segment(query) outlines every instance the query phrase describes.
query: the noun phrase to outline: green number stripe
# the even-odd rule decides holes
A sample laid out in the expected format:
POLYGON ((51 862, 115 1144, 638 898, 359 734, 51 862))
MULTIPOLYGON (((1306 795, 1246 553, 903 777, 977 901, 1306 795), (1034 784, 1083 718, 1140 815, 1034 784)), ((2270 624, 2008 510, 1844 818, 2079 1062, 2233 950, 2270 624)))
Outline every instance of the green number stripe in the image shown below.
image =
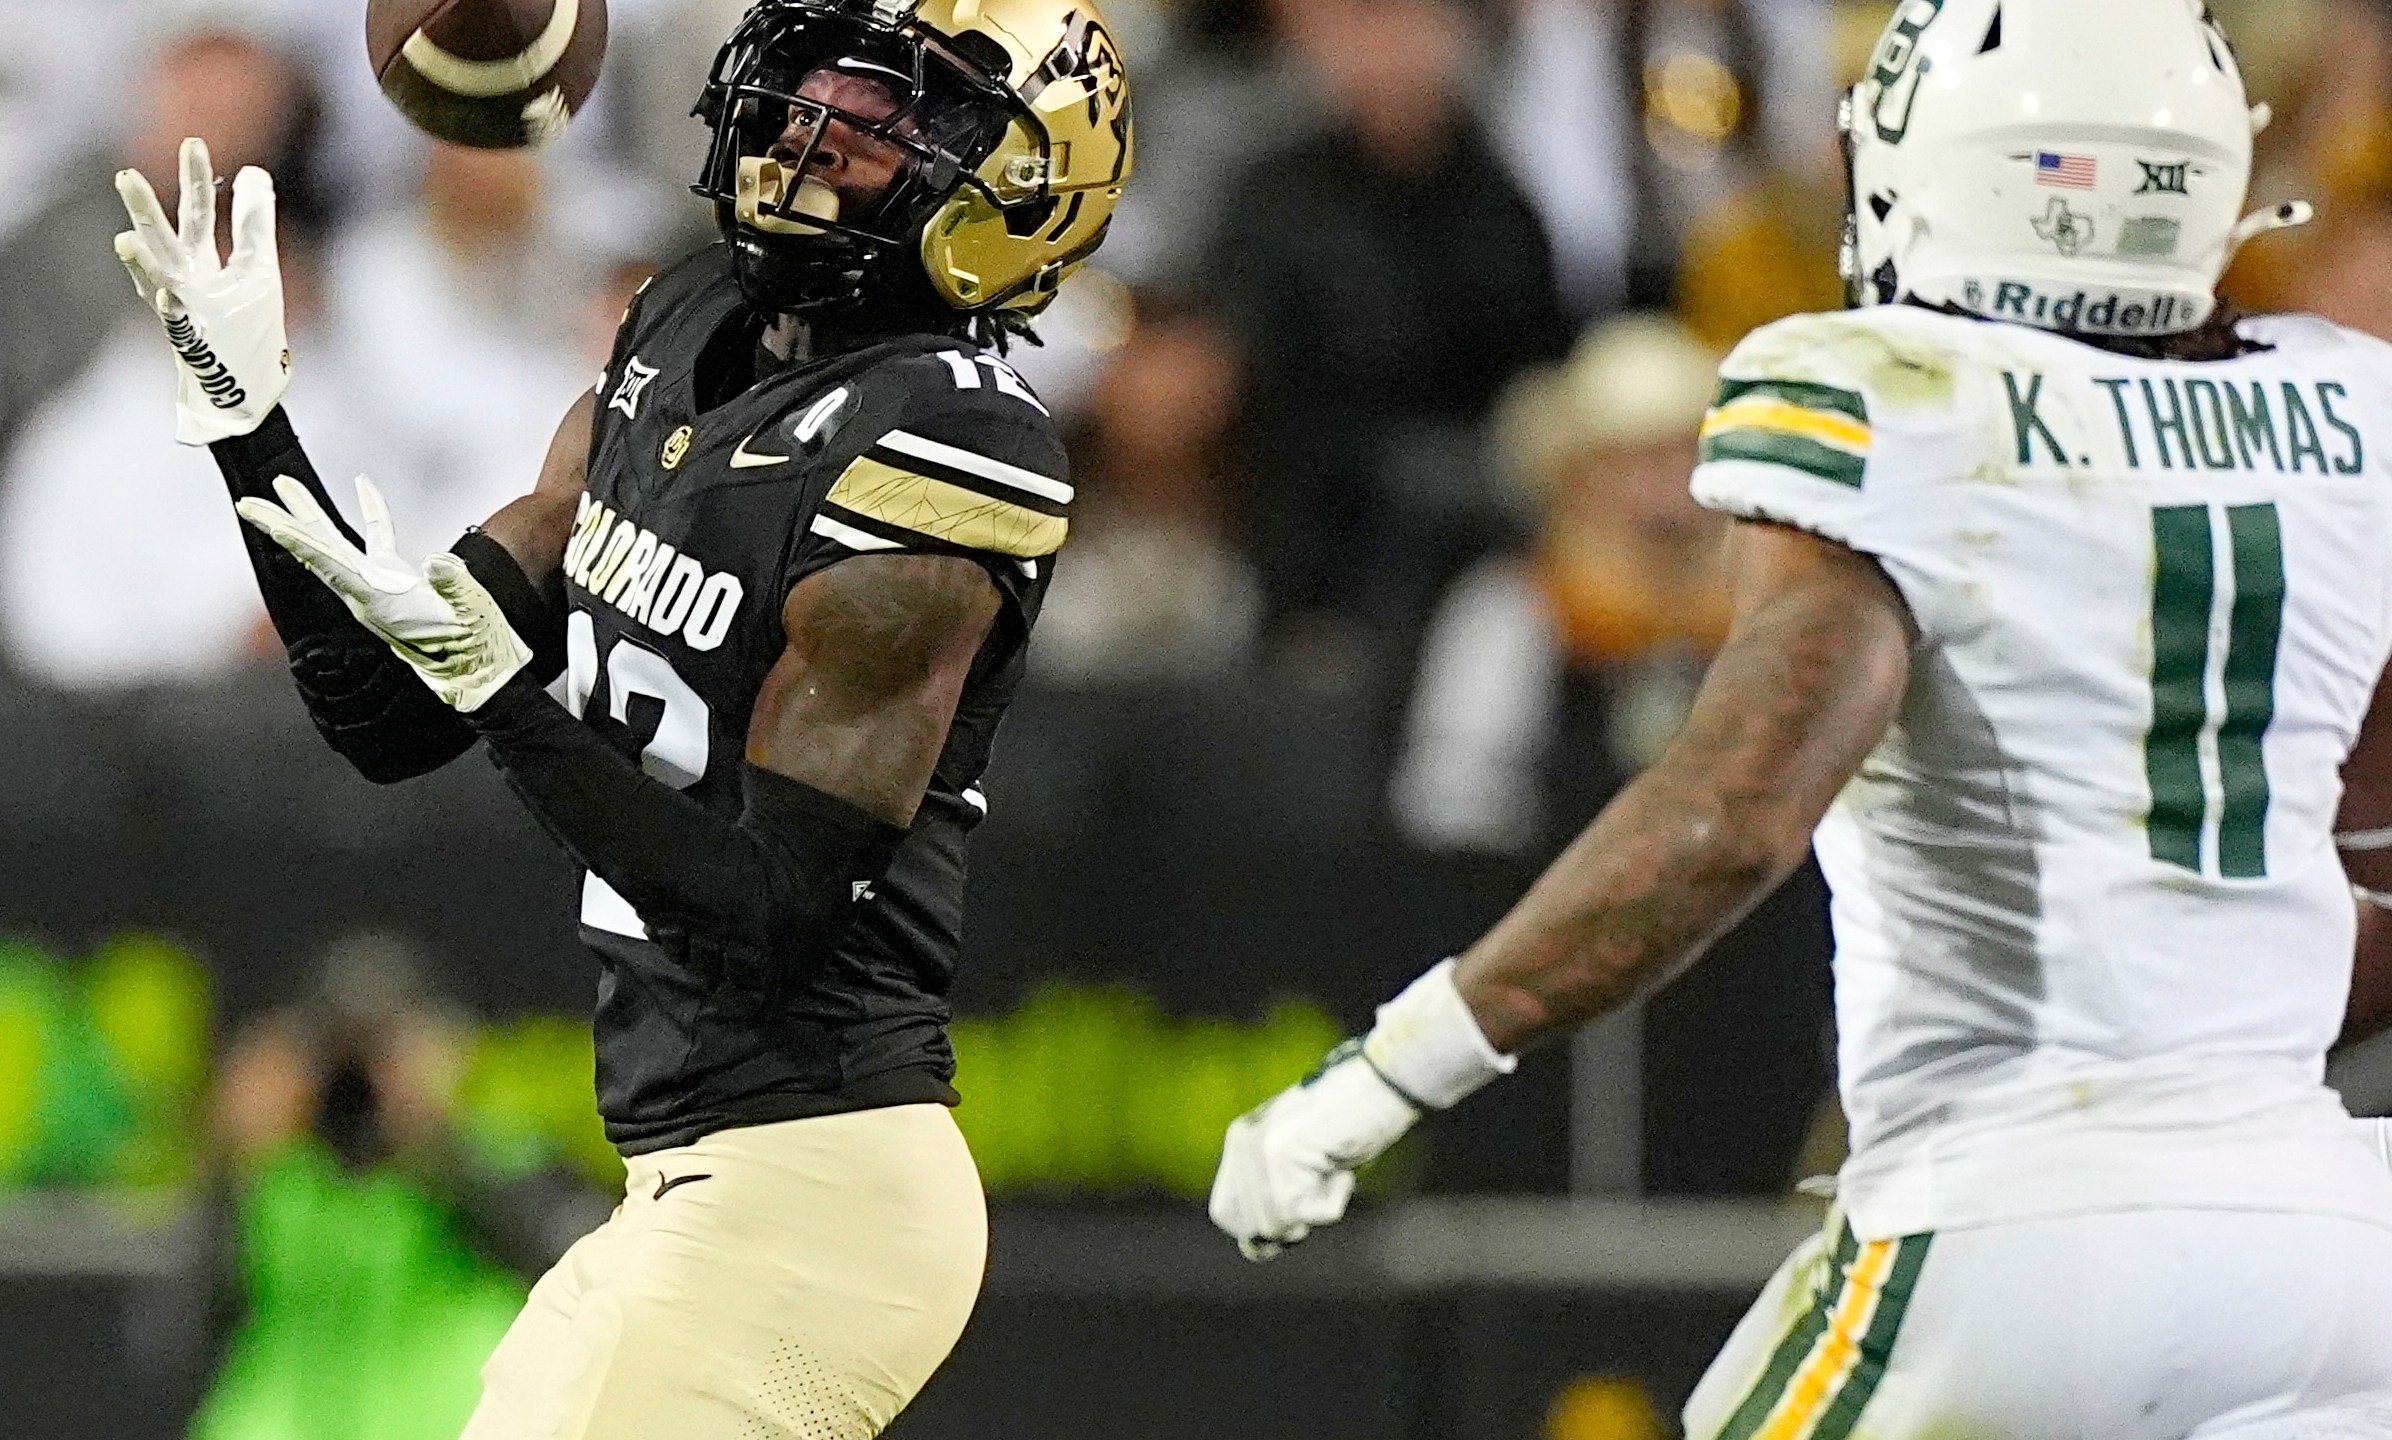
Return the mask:
MULTIPOLYGON (((2154 510, 2153 716, 2144 754, 2152 802, 2147 828, 2152 857, 2197 872, 2204 870, 2203 843, 2210 806, 2203 775, 2202 748, 2213 732, 2206 682, 2211 663, 2211 618, 2219 582, 2210 506, 2180 506, 2154 510)), ((2271 797, 2263 741, 2274 719, 2273 693, 2286 593, 2279 515, 2272 504, 2226 508, 2233 592, 2222 671, 2224 712, 2215 718, 2214 743, 2220 786, 2216 873, 2225 878, 2260 878, 2266 874, 2265 823, 2271 797)))
POLYGON ((2224 799, 2219 842, 2219 871, 2228 878, 2256 878, 2266 875, 2264 834, 2271 793, 2264 763, 2263 739, 2273 720, 2273 690, 2285 600, 2285 585, 2279 517, 2273 505, 2251 505, 2228 509, 2235 581, 2230 643, 2224 666, 2226 716, 2217 740, 2224 799))
POLYGON ((2152 800, 2147 826, 2150 852, 2156 860, 2199 871, 2207 804, 2199 747, 2208 719, 2205 685, 2214 590, 2214 561, 2210 511, 2205 505, 2156 508, 2153 518, 2156 558, 2153 619, 2153 719, 2145 744, 2146 769, 2152 800))

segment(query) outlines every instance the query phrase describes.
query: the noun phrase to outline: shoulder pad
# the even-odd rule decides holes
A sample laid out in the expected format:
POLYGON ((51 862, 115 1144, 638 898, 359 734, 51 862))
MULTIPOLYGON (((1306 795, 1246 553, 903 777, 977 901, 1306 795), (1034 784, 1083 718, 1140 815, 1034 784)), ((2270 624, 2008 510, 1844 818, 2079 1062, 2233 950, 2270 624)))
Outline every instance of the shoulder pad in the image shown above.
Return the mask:
POLYGON ((1720 388, 1702 427, 1702 461, 1744 460, 1783 466, 1846 485, 1861 485, 1872 440, 1871 410, 1864 372, 1872 333, 1835 323, 1844 317, 1800 316, 1760 329, 1738 346, 1722 367, 1720 388))
POLYGON ((887 389, 879 396, 892 427, 949 445, 982 453, 1004 464, 1064 479, 1066 469, 1062 444, 1047 407, 1017 371, 999 357, 961 343, 896 359, 877 368, 866 383, 887 389))
POLYGON ((861 447, 831 488, 815 530, 854 548, 935 546, 1028 562, 1051 555, 1064 541, 1073 494, 1063 445, 1044 406, 1008 365, 960 344, 881 360, 856 377, 872 426, 849 442, 861 447))
POLYGON ((2283 351, 2357 350, 2368 364, 2392 365, 2392 343, 2312 314, 2281 313, 2247 317, 2239 327, 2244 337, 2283 351))
POLYGON ((1865 310, 1797 315, 1756 330, 1737 346, 1722 367, 1723 376, 1813 382, 1864 395, 1884 407, 1898 409, 1937 405, 1953 399, 1965 360, 1963 344, 1986 324, 1909 307, 1878 307, 1865 310))

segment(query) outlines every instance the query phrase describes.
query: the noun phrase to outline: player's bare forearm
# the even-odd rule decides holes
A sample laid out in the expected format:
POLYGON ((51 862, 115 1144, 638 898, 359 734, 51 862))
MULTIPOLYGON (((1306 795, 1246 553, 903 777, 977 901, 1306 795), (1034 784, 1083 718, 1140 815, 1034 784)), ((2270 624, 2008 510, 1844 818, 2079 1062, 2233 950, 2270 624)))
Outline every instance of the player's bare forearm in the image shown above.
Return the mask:
POLYGON ((586 469, 596 405, 595 394, 584 394, 567 413, 554 436, 534 490, 495 513, 481 528, 509 552, 535 587, 552 603, 562 605, 562 563, 575 521, 578 503, 586 488, 586 469))
POLYGON ((855 557, 810 576, 794 588, 783 612, 788 648, 759 695, 749 734, 749 762, 823 791, 900 827, 911 823, 946 741, 964 684, 1000 610, 1001 598, 989 575, 972 560, 946 556, 904 555, 855 557))
MULTIPOLYGON (((2382 678, 2352 753, 2343 769, 2344 796, 2335 824, 2345 869, 2354 887, 2392 901, 2392 673, 2382 678)), ((2392 910, 2363 896, 2356 898, 2359 913, 2352 988, 2343 1037, 2347 1044, 2392 1030, 2392 910)))
POLYGON ((1507 1053, 1607 1012, 1674 975, 1783 881, 1807 855, 1812 829, 1893 721, 1908 684, 1911 628, 1902 599, 1872 560, 1806 533, 1745 522, 1730 541, 1739 582, 1738 619, 1679 737, 1656 763, 1624 790, 1491 933, 1462 957, 1456 982, 1491 1044, 1507 1053))

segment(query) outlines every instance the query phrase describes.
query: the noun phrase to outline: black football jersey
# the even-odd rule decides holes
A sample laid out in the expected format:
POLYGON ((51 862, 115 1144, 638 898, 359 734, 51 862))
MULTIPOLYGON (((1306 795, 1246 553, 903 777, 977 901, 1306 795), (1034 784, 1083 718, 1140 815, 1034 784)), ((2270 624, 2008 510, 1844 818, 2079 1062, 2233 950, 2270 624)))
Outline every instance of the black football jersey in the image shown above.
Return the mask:
POLYGON ((743 808, 741 770, 753 704, 786 643, 781 616, 790 589, 810 574, 860 554, 927 553, 967 556, 985 567, 1004 595, 1003 612, 973 669, 921 811, 882 882, 855 895, 851 917, 794 1001, 775 1011, 740 990, 706 984, 676 931, 651 927, 597 876, 584 875, 580 934, 602 963, 595 1024, 599 1105, 611 1139, 628 1154, 683 1144, 719 1128, 906 1103, 955 1101, 946 999, 960 948, 966 838, 988 809, 978 785, 1001 717, 1015 689, 1072 501, 1062 446, 1043 406, 1004 361, 952 336, 915 335, 782 369, 701 412, 701 358, 749 321, 724 250, 715 246, 655 278, 633 305, 599 388, 586 494, 565 560, 570 615, 567 704, 653 776, 732 818, 743 808))

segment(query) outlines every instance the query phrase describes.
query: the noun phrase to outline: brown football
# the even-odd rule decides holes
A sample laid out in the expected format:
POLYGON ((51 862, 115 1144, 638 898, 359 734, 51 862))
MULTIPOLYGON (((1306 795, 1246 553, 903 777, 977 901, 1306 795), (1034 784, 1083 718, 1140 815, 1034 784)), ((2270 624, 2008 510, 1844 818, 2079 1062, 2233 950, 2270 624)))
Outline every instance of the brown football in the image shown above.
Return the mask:
POLYGON ((442 140, 479 148, 504 149, 543 145, 555 139, 588 98, 597 81, 606 45, 607 15, 604 0, 368 0, 367 35, 370 58, 384 94, 419 127, 442 140))

